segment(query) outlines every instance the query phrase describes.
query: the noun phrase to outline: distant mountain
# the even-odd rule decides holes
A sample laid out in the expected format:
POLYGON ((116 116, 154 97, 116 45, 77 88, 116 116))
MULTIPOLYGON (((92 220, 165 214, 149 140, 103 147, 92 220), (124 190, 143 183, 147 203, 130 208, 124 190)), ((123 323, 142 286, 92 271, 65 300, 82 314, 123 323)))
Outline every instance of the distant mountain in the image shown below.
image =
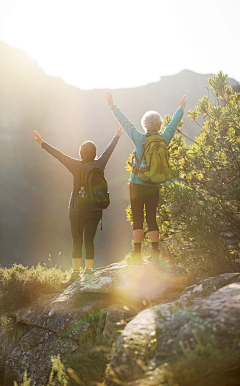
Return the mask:
MULTIPOLYGON (((38 130, 45 141, 71 156, 78 158, 79 145, 86 140, 92 140, 97 144, 99 156, 115 134, 117 122, 107 105, 104 95, 107 90, 84 91, 64 83, 61 79, 46 75, 36 62, 24 52, 0 41, 0 243, 1 265, 6 266, 11 265, 15 262, 31 266, 40 262, 47 265, 56 264, 68 269, 70 265, 71 242, 67 206, 72 186, 72 175, 56 160, 39 147, 33 139, 33 131, 38 130)), ((123 135, 106 168, 106 176, 109 182, 111 201, 110 209, 103 214, 103 232, 99 230, 96 239, 96 261, 98 266, 121 259, 131 250, 132 231, 130 223, 126 221, 125 210, 128 204, 128 174, 125 170, 126 161, 133 148, 132 142, 123 135)), ((199 74, 185 70, 176 75, 162 77, 159 82, 131 89, 112 90, 115 102, 141 131, 140 119, 146 110, 158 110, 162 116, 168 113, 173 114, 178 107, 179 98, 182 93, 188 95, 188 109, 193 109, 199 98, 208 94, 208 79, 212 74, 199 74)), ((183 132, 193 139, 198 132, 198 127, 189 121, 185 114, 183 132)), ((231 79, 231 85, 238 85, 236 81, 231 79)))

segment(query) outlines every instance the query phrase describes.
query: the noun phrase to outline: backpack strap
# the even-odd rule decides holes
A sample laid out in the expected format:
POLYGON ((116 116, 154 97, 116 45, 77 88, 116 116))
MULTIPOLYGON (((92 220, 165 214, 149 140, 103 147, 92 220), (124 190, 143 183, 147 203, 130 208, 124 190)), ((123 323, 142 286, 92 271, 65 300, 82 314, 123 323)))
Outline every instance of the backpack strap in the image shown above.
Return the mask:
MULTIPOLYGON (((150 141, 147 146, 147 148, 144 144, 143 147, 144 145, 144 149, 141 159, 140 164, 141 166, 142 161, 143 161, 149 147, 150 147, 151 143, 150 141)), ((153 135, 154 134, 149 134, 151 135, 146 135, 147 138, 153 135)), ((150 170, 147 168, 149 170, 144 170, 146 171, 150 170)))
MULTIPOLYGON (((149 137, 154 135, 155 137, 156 135, 160 136, 160 133, 159 135, 157 131, 156 134, 150 133, 146 133, 145 136, 147 140, 149 137)), ((141 160, 142 161, 143 160, 143 156, 144 156, 146 152, 145 143, 143 146, 144 150, 141 160)))

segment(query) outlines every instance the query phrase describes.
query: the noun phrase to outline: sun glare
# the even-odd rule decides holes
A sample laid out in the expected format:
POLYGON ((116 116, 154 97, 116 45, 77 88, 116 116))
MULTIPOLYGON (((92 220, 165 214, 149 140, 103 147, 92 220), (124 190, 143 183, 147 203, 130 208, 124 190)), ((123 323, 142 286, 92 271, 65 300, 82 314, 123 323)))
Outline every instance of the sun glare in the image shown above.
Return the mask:
MULTIPOLYGON (((0 39, 14 46, 24 50, 37 61, 39 65, 48 74, 62 77, 66 82, 77 86, 83 89, 100 88, 134 87, 159 80, 162 75, 171 75, 186 68, 201 72, 216 72, 220 69, 230 72, 229 68, 235 64, 228 63, 227 69, 221 50, 223 43, 222 39, 215 39, 213 44, 209 46, 210 33, 216 31, 215 26, 223 24, 228 27, 230 22, 222 11, 223 1, 207 3, 208 12, 205 12, 204 4, 206 0, 194 5, 190 0, 179 2, 175 0, 168 2, 160 0, 138 1, 137 0, 114 2, 107 0, 98 1, 94 0, 85 1, 79 0, 60 1, 54 0, 22 0, 18 1, 8 0, 13 5, 9 9, 0 29, 0 39), (211 16, 215 13, 218 18, 218 22, 211 16), (207 30, 204 25, 208 26, 207 30)), ((227 44, 236 44, 239 39, 239 34, 232 21, 231 28, 224 29, 231 37, 227 44)))

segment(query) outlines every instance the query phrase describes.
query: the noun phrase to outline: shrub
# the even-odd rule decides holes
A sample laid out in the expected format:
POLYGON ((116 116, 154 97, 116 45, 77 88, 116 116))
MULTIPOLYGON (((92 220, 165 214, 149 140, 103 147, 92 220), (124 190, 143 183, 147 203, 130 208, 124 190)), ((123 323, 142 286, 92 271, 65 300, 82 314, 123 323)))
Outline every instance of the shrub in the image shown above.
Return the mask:
POLYGON ((37 264, 36 268, 32 267, 29 269, 20 264, 14 264, 10 269, 4 268, 0 268, 0 315, 9 314, 19 308, 29 304, 43 294, 58 292, 61 281, 66 278, 67 272, 62 272, 61 269, 54 267, 48 269, 37 264))

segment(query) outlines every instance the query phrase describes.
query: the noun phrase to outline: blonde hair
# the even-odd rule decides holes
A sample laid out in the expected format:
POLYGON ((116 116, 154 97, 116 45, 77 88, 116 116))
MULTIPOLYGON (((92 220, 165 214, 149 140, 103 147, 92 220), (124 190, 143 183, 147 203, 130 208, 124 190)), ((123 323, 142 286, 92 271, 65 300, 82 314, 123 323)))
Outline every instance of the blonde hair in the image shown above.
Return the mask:
POLYGON ((158 132, 161 130, 163 123, 163 121, 160 114, 158 112, 154 111, 150 110, 152 111, 147 111, 143 116, 141 120, 141 124, 145 131, 146 132, 150 131, 154 131, 158 132))

